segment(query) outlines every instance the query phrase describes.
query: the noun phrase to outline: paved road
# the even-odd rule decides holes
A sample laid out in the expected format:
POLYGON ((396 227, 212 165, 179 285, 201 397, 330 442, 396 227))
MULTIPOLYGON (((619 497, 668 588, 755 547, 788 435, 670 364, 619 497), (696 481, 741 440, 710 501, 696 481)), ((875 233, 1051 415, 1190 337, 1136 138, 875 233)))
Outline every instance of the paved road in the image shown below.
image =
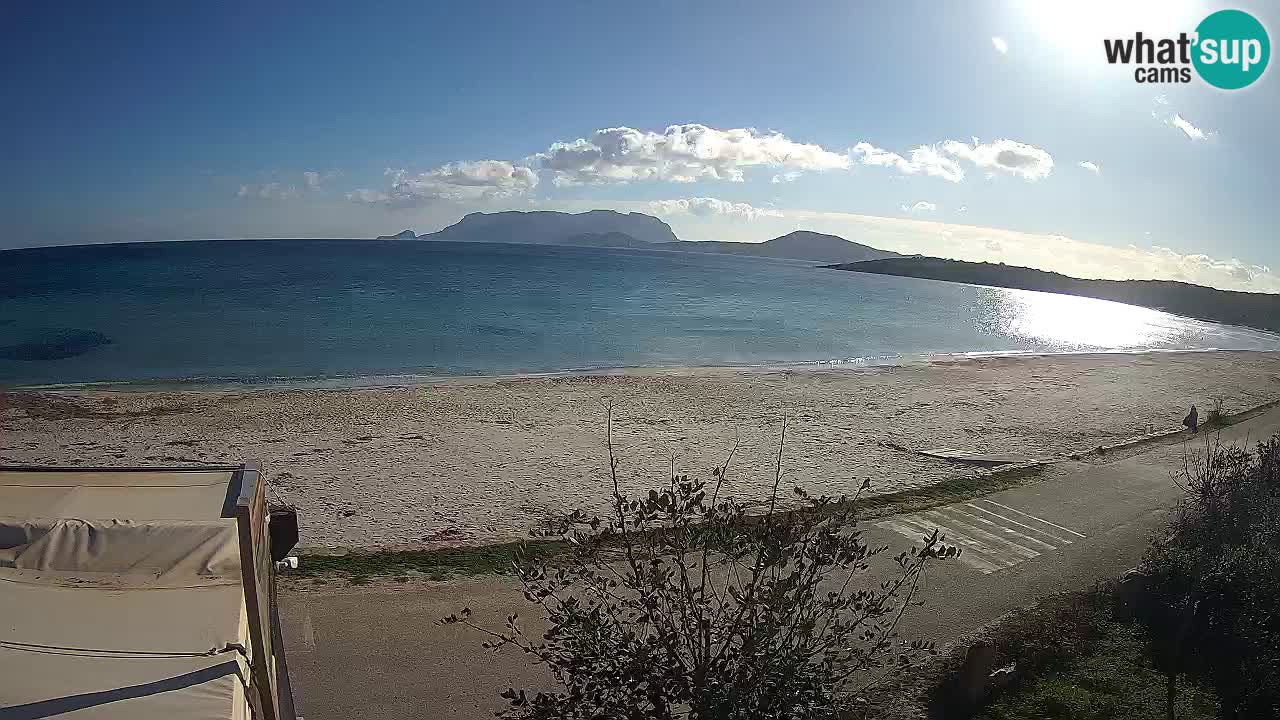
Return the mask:
MULTIPOLYGON (((927 576, 926 606, 909 612, 904 635, 934 638, 942 645, 1046 594, 1085 587, 1133 567, 1179 492, 1169 473, 1182 465, 1185 451, 1204 450, 1203 438, 1190 438, 1114 455, 1111 459, 1058 464, 1045 471, 1045 481, 928 511, 882 519, 865 527, 869 542, 902 546, 935 526, 964 548, 963 561, 936 565, 927 576)), ((496 694, 505 687, 541 685, 545 677, 516 653, 493 654, 480 648, 480 638, 464 628, 436 626, 437 619, 468 605, 479 620, 498 627, 509 612, 526 611, 525 603, 508 578, 485 578, 436 583, 416 583, 312 590, 284 589, 280 596, 290 666, 299 712, 310 720, 437 718, 467 720, 490 717, 501 706, 496 694)), ((1222 441, 1243 443, 1280 433, 1280 407, 1223 431, 1222 441)))

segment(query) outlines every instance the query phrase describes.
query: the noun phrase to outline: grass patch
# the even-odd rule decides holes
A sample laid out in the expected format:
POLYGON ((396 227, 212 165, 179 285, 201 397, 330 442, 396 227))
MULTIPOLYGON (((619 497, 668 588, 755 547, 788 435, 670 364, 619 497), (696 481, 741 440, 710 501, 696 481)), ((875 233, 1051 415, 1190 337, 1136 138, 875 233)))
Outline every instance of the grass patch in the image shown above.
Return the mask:
MULTIPOLYGON (((302 555, 299 570, 289 572, 289 577, 304 578, 321 581, 329 577, 347 578, 352 584, 367 584, 374 577, 406 578, 414 575, 434 580, 445 580, 451 577, 510 574, 512 555, 520 543, 509 542, 484 546, 435 550, 353 552, 343 555, 302 555)), ((859 518, 865 520, 901 513, 917 511, 995 492, 1024 484, 1039 473, 1042 467, 1037 465, 949 480, 929 487, 861 498, 859 518)), ((541 557, 550 557, 564 549, 567 543, 550 540, 533 540, 525 543, 528 553, 541 557)))
MULTIPOLYGON (((308 578, 320 580, 334 576, 345 577, 354 584, 367 584, 372 577, 392 577, 404 582, 414 575, 434 579, 446 579, 453 576, 466 575, 507 574, 511 571, 511 560, 518 543, 505 543, 486 546, 425 551, 357 552, 339 556, 325 555, 303 555, 298 570, 289 572, 289 577, 308 578)), ((559 550, 563 542, 528 542, 527 547, 531 554, 553 554, 559 550)))
MULTIPOLYGON (((1103 637, 1091 653, 1067 660, 1063 667, 1005 695, 976 716, 981 720, 1163 720, 1167 717, 1166 677, 1154 669, 1147 655, 1147 638, 1142 628, 1136 625, 1107 622, 1101 627, 1103 637)), ((1213 691, 1184 680, 1179 684, 1174 715, 1181 720, 1212 720, 1218 714, 1218 704, 1213 691)))
POLYGON ((1045 466, 1036 464, 948 480, 931 486, 863 498, 859 500, 860 510, 859 519, 868 519, 903 513, 912 512, 957 502, 997 492, 1026 484, 1039 475, 1045 466))

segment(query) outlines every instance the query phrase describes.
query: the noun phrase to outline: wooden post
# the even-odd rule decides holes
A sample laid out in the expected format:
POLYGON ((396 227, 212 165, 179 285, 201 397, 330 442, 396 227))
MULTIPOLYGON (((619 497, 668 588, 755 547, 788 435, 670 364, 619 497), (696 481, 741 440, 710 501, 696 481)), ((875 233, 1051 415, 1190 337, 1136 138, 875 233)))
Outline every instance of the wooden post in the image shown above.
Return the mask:
POLYGON ((276 692, 275 671, 272 647, 271 610, 271 589, 272 573, 266 519, 265 485, 261 477, 260 464, 250 460, 237 473, 240 483, 240 491, 235 510, 240 549, 242 580, 247 611, 252 658, 250 670, 252 681, 260 700, 265 720, 282 720, 276 692))

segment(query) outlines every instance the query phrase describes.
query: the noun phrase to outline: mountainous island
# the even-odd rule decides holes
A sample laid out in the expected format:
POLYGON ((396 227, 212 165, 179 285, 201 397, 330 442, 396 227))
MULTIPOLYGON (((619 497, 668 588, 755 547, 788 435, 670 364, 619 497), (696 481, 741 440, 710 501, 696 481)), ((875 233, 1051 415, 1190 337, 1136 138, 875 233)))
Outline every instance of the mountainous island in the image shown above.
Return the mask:
POLYGON ((491 213, 478 212, 467 214, 460 221, 437 232, 418 236, 420 240, 459 242, 520 243, 535 244, 567 244, 567 239, 586 234, 618 233, 627 235, 647 245, 678 242, 679 240, 668 224, 655 217, 639 213, 621 213, 610 210, 593 210, 582 213, 569 213, 549 211, 511 211, 491 213))
POLYGON ((413 240, 418 238, 412 229, 407 229, 393 235, 389 235, 379 236, 374 239, 378 240, 413 240))
POLYGON ((416 236, 410 230, 377 239, 415 239, 429 241, 514 243, 606 248, 625 248, 721 254, 803 260, 821 263, 843 263, 894 257, 898 254, 849 241, 837 236, 808 231, 797 231, 760 243, 712 241, 681 241, 666 222, 644 213, 621 213, 609 210, 593 210, 577 214, 551 211, 511 211, 492 213, 472 212, 456 223, 437 232, 416 236))
POLYGON ((1076 278, 1053 272, 1002 264, 980 263, 919 256, 909 256, 830 265, 832 269, 1066 294, 1114 301, 1156 309, 1175 314, 1215 322, 1280 332, 1280 295, 1229 291, 1175 281, 1153 280, 1093 280, 1076 278))

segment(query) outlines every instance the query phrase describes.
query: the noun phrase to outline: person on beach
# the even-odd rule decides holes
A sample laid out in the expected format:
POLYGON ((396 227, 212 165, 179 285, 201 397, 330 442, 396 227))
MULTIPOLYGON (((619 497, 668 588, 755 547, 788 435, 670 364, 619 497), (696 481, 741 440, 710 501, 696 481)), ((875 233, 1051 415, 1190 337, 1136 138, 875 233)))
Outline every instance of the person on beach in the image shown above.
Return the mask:
POLYGON ((1182 422, 1193 434, 1197 432, 1198 428, 1198 413, 1196 407, 1192 405, 1188 414, 1182 422))

